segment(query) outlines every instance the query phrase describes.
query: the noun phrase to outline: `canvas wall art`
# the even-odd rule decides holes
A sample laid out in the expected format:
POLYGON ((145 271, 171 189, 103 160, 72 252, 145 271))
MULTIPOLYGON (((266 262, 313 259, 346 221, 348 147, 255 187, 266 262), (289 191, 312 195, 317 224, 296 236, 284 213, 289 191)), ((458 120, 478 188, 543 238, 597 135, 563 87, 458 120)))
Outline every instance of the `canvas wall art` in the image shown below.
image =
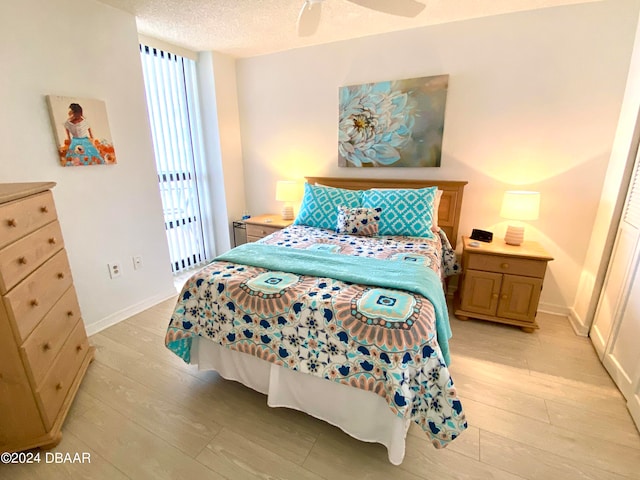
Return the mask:
POLYGON ((55 136, 60 164, 66 166, 100 165, 117 163, 115 151, 112 143, 105 103, 101 100, 49 95, 47 101, 55 136))
POLYGON ((432 76, 341 87, 339 93, 339 149, 338 162, 340 167, 440 167, 445 109, 449 75, 444 75, 432 76))

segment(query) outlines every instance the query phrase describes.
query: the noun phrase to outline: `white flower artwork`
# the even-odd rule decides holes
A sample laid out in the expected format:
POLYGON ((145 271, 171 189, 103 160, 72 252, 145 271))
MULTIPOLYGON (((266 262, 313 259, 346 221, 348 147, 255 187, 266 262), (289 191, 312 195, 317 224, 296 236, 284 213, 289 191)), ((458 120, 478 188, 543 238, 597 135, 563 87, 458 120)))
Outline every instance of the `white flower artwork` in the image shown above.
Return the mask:
POLYGON ((340 87, 339 148, 339 166, 346 167, 440 167, 446 98, 448 85, 448 75, 434 76, 340 87))

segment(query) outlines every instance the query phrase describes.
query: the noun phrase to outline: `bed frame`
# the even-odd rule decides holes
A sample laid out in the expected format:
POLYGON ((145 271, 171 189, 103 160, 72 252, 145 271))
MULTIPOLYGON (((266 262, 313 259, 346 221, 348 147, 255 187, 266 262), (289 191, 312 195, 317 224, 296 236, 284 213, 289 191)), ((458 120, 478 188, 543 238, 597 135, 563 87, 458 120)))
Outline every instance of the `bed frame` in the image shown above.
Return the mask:
POLYGON ((438 212, 438 224, 446 234, 454 249, 457 243, 459 223, 462 203, 463 192, 467 181, 450 181, 409 179, 382 179, 360 178, 316 177, 305 177, 309 184, 319 184, 331 187, 355 190, 364 190, 372 188, 422 188, 434 186, 443 191, 438 212))

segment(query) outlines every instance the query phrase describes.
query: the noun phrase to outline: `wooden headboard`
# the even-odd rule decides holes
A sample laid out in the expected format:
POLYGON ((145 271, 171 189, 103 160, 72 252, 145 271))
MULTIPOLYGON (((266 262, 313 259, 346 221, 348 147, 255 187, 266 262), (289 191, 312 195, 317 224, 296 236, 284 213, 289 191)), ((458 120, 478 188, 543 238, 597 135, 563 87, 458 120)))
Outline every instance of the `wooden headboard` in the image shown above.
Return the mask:
POLYGON ((372 188, 422 188, 434 186, 443 191, 438 212, 438 225, 444 230, 452 245, 455 249, 457 243, 459 222, 464 188, 468 182, 464 181, 415 180, 395 179, 380 179, 321 177, 305 177, 308 183, 353 190, 364 190, 372 188))

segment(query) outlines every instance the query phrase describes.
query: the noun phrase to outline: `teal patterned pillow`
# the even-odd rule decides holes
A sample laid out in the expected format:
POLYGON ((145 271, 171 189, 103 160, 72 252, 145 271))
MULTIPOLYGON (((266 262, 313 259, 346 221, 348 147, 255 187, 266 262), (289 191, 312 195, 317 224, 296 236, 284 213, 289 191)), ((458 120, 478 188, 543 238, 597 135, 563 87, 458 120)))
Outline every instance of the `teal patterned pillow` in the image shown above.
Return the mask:
POLYGON ((379 226, 379 235, 401 235, 434 238, 432 230, 434 211, 434 203, 437 187, 429 187, 420 189, 408 189, 368 190, 363 192, 363 207, 381 207, 382 211, 379 226))
POLYGON ((337 221, 337 207, 341 205, 352 208, 361 206, 361 192, 357 191, 316 185, 312 185, 305 183, 302 203, 298 215, 294 221, 294 225, 304 225, 333 230, 335 230, 337 221))

